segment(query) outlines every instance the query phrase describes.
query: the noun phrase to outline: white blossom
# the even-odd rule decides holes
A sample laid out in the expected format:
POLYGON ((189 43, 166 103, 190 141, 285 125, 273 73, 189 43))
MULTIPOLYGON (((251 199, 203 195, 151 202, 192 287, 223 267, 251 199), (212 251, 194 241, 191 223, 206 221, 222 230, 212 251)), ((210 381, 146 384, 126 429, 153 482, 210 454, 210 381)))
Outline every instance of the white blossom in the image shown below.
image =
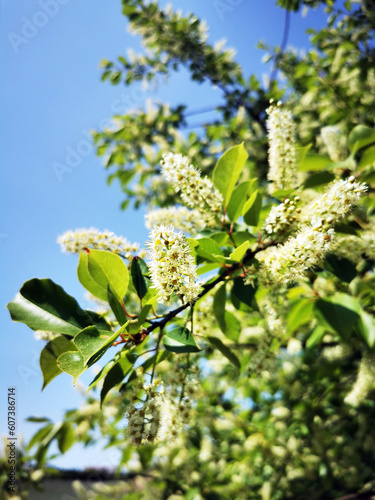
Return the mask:
POLYGON ((281 232, 285 231, 291 227, 298 219, 299 214, 301 211, 297 206, 300 199, 297 195, 293 200, 286 198, 282 203, 277 206, 272 207, 264 223, 264 231, 268 234, 277 234, 281 232))
POLYGON ((223 199, 221 194, 207 177, 201 177, 201 172, 190 164, 188 158, 178 154, 169 153, 164 155, 161 163, 162 169, 162 173, 166 180, 170 182, 177 193, 180 192, 181 199, 188 207, 198 210, 201 220, 205 225, 214 226, 217 222, 217 218, 221 213, 223 209, 223 199))
POLYGON ((295 237, 291 237, 282 245, 275 247, 269 247, 264 251, 257 254, 257 259, 263 263, 264 267, 261 272, 260 277, 263 282, 268 284, 279 283, 286 283, 296 281, 304 277, 305 271, 321 263, 325 255, 330 248, 334 237, 334 231, 330 226, 323 223, 322 219, 317 218, 307 225, 303 227, 295 237))
POLYGON ((354 176, 352 176, 344 180, 341 179, 333 182, 325 192, 310 203, 302 210, 301 220, 310 220, 312 215, 317 218, 327 219, 328 224, 338 221, 348 215, 353 208, 366 193, 368 188, 366 184, 356 182, 354 176))
POLYGON ((158 296, 160 301, 167 305, 170 303, 173 293, 177 294, 184 302, 194 302, 197 298, 201 289, 200 284, 197 280, 197 271, 195 263, 190 251, 190 246, 182 232, 175 232, 173 226, 165 226, 161 225, 150 231, 150 240, 147 244, 149 252, 151 279, 158 292, 158 296))
POLYGON ((345 401, 348 404, 355 407, 359 406, 361 402, 365 400, 367 396, 370 391, 374 386, 375 380, 375 352, 366 352, 362 358, 360 363, 356 381, 350 393, 346 396, 345 401))
POLYGON ((337 124, 333 126, 327 126, 321 129, 321 137, 330 158, 334 162, 339 162, 345 159, 347 153, 346 146, 346 137, 342 130, 337 124))
POLYGON ((283 108, 280 101, 275 107, 273 104, 267 109, 268 117, 267 124, 269 148, 269 165, 268 180, 272 182, 270 188, 271 192, 278 189, 287 189, 296 187, 299 182, 296 162, 295 141, 295 126, 291 112, 283 108))
POLYGON ((58 334, 53 332, 37 330, 37 331, 34 332, 34 336, 35 340, 51 341, 58 337, 60 335, 58 334))
POLYGON ((86 248, 90 248, 108 251, 119 254, 124 254, 126 258, 131 258, 131 253, 139 251, 139 243, 130 243, 126 238, 119 236, 107 230, 101 231, 95 228, 87 229, 83 228, 72 231, 68 231, 58 237, 57 241, 61 246, 63 252, 72 253, 77 253, 84 250, 86 248))
POLYGON ((145 224, 148 229, 151 229, 157 226, 164 225, 168 226, 172 224, 174 228, 184 231, 182 232, 193 234, 199 232, 204 229, 205 225, 201 218, 200 214, 198 210, 190 210, 185 207, 169 207, 167 208, 157 209, 148 212, 145 216, 145 224))

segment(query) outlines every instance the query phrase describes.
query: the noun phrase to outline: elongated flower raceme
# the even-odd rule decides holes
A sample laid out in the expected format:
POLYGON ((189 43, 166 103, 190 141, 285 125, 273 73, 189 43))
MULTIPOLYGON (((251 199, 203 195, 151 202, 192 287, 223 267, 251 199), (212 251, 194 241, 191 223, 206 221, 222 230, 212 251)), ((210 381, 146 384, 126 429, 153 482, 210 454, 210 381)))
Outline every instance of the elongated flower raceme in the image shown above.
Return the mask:
POLYGON ((162 169, 162 173, 166 180, 171 183, 176 193, 180 192, 181 200, 189 207, 198 210, 202 221, 209 226, 214 226, 217 222, 217 218, 221 213, 223 209, 223 199, 221 194, 214 186, 208 178, 202 178, 200 171, 190 164, 188 158, 178 154, 169 153, 164 155, 161 163, 162 169))
POLYGON ((346 396, 345 401, 346 403, 355 407, 359 406, 366 398, 371 389, 375 386, 375 352, 368 352, 364 354, 364 355, 360 363, 356 381, 350 393, 346 396))
POLYGON ((272 182, 270 188, 270 192, 280 189, 287 189, 296 187, 299 182, 296 162, 295 143, 295 126, 292 115, 289 111, 282 108, 281 101, 276 106, 271 104, 267 111, 269 116, 267 122, 269 149, 269 165, 268 180, 272 182))
POLYGON ((194 302, 197 298, 201 288, 197 278, 196 266, 193 258, 190 252, 189 244, 184 236, 182 232, 175 232, 173 227, 161 225, 157 227, 150 232, 150 240, 147 244, 149 251, 151 278, 154 285, 158 290, 158 294, 160 301, 167 305, 170 303, 173 293, 177 294, 184 302, 194 302))
POLYGON ((261 272, 260 278, 265 284, 282 283, 286 283, 300 280, 304 275, 307 270, 321 263, 325 255, 330 248, 332 244, 334 236, 334 230, 319 217, 307 225, 303 227, 297 236, 289 238, 284 244, 277 247, 270 247, 256 256, 262 262, 264 266, 261 272))
POLYGON ((172 224, 175 228, 187 233, 194 234, 204 229, 205 225, 201 218, 199 210, 190 210, 185 207, 169 207, 150 211, 145 216, 145 224, 148 229, 151 229, 157 226, 164 225, 168 226, 172 224))
POLYGON ((137 252, 139 248, 139 243, 131 243, 125 238, 117 235, 109 231, 100 231, 94 228, 89 229, 78 229, 74 231, 68 231, 58 237, 57 241, 61 246, 63 252, 72 253, 77 253, 87 248, 109 251, 119 254, 124 254, 126 258, 130 258, 132 252, 137 252))
POLYGON ((344 180, 339 180, 332 183, 324 194, 318 197, 310 203, 302 210, 301 217, 302 222, 310 220, 311 216, 318 217, 325 219, 331 219, 331 222, 336 222, 345 217, 350 213, 353 208, 366 193, 368 188, 366 184, 356 182, 354 176, 352 176, 344 180))
POLYGON ((336 125, 332 126, 327 126, 321 129, 321 137, 330 158, 334 162, 338 162, 344 160, 347 154, 346 143, 346 137, 340 127, 336 125))

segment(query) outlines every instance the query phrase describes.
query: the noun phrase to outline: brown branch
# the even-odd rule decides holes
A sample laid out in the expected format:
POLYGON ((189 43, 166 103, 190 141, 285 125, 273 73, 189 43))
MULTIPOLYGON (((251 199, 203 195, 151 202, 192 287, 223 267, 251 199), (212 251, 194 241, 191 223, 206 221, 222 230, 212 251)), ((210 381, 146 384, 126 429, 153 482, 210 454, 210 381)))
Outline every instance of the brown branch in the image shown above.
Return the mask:
MULTIPOLYGON (((247 250, 242 262, 237 262, 229 267, 220 275, 213 281, 209 283, 203 285, 204 290, 198 295, 197 300, 198 300, 204 296, 215 287, 218 283, 222 282, 229 276, 237 270, 244 264, 249 261, 259 252, 270 246, 274 245, 274 242, 270 242, 270 243, 260 246, 253 251, 247 250)), ((158 328, 164 328, 167 323, 181 312, 187 308, 190 304, 189 301, 166 314, 164 318, 159 321, 153 322, 149 327, 142 330, 142 334, 147 335, 153 331, 158 328)))

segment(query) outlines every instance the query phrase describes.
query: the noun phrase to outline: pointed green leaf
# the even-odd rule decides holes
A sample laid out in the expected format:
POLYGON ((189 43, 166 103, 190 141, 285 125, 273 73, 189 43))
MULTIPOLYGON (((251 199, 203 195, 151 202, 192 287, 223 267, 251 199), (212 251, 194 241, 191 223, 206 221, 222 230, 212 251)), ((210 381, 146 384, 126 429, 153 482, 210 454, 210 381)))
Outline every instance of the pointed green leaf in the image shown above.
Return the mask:
POLYGON ((244 147, 243 142, 240 145, 232 147, 224 153, 218 161, 213 172, 212 178, 214 186, 218 189, 223 196, 225 208, 228 204, 229 200, 231 196, 236 183, 245 165, 248 155, 244 147))
POLYGON ((111 291, 110 285, 108 285, 107 294, 107 299, 112 311, 120 325, 124 325, 127 321, 127 317, 125 311, 123 302, 119 300, 115 294, 111 291))
POLYGON ((197 351, 188 351, 191 352, 198 352, 199 350, 196 345, 195 341, 192 334, 191 333, 187 328, 179 327, 175 327, 170 330, 165 332, 165 336, 171 339, 175 340, 184 345, 188 346, 192 346, 197 348, 197 351))
POLYGON ((344 340, 348 339, 360 317, 355 309, 357 307, 350 296, 345 294, 337 294, 327 299, 318 299, 315 303, 315 308, 320 312, 327 324, 337 332, 344 340))
POLYGON ((242 211, 243 218, 247 225, 252 226, 257 226, 258 224, 260 212, 262 205, 262 195, 257 189, 251 196, 248 201, 244 205, 242 211))
POLYGON ((64 453, 68 451, 74 443, 75 441, 75 435, 74 430, 71 423, 69 422, 65 422, 62 426, 57 435, 58 449, 59 447, 60 452, 64 454, 64 453))
POLYGON ((143 274, 148 272, 148 267, 142 259, 138 257, 133 257, 131 265, 131 273, 133 284, 135 288, 140 299, 141 299, 146 295, 148 288, 149 281, 145 278, 143 274))
POLYGON ((14 300, 7 305, 13 321, 18 321, 24 323, 33 330, 40 330, 72 336, 93 323, 90 317, 85 311, 81 309, 76 300, 65 292, 61 286, 48 279, 40 279, 34 278, 24 284, 14 300))
MULTIPOLYGON (((233 295, 241 302, 251 307, 253 303, 253 299, 256 292, 256 288, 249 284, 245 284, 243 278, 239 277, 233 280, 233 287, 231 293, 233 295)), ((233 296, 232 301, 233 303, 233 296)))
POLYGON ((99 355, 103 355, 106 350, 110 347, 120 334, 126 331, 124 325, 116 332, 100 331, 93 327, 89 327, 81 331, 75 336, 73 341, 83 357, 85 365, 91 365, 93 356, 97 360, 99 355))
POLYGON ((303 161, 299 165, 299 170, 304 172, 309 171, 318 171, 326 169, 329 166, 333 164, 329 157, 322 155, 315 154, 313 155, 309 155, 305 157, 303 161))
POLYGON ((240 367, 240 362, 237 356, 231 351, 229 347, 225 345, 222 341, 217 338, 213 337, 207 337, 210 343, 222 353, 235 367, 239 369, 240 367))
POLYGON ((184 344, 178 341, 165 336, 163 338, 163 343, 166 349, 171 352, 178 353, 190 353, 199 352, 200 350, 197 346, 189 345, 184 344))
POLYGON ((108 301, 107 289, 109 284, 113 292, 121 302, 127 290, 129 282, 129 276, 127 268, 121 257, 111 252, 89 249, 85 258, 83 252, 80 256, 80 260, 78 268, 78 277, 81 283, 90 293, 104 301, 108 301))
POLYGON ((246 201, 248 196, 252 191, 258 179, 251 179, 240 184, 234 189, 229 201, 228 205, 226 208, 226 212, 230 220, 234 222, 240 217, 242 213, 242 209, 246 201))
POLYGON ((233 261, 240 262, 243 258, 246 252, 250 245, 250 241, 246 241, 243 243, 232 252, 229 256, 233 261))
POLYGON ((57 366, 57 358, 63 353, 69 351, 73 351, 77 349, 73 342, 68 340, 64 336, 60 336, 49 342, 48 342, 41 352, 40 357, 40 365, 43 376, 43 389, 48 385, 50 381, 63 371, 57 366))
POLYGON ((82 354, 78 351, 69 351, 60 355, 57 360, 57 364, 60 369, 66 373, 67 373, 73 377, 73 384, 75 384, 80 375, 87 369, 84 362, 84 358, 82 354))
POLYGON ((201 238, 198 240, 198 247, 195 248, 197 254, 207 260, 217 262, 218 258, 214 256, 223 254, 220 247, 212 238, 201 238))
POLYGON ((370 165, 374 165, 375 163, 375 146, 370 146, 364 151, 358 164, 358 169, 362 169, 370 165))
POLYGON ((375 143, 375 129, 362 125, 357 125, 350 133, 348 139, 348 147, 350 152, 354 154, 360 149, 370 144, 375 143))

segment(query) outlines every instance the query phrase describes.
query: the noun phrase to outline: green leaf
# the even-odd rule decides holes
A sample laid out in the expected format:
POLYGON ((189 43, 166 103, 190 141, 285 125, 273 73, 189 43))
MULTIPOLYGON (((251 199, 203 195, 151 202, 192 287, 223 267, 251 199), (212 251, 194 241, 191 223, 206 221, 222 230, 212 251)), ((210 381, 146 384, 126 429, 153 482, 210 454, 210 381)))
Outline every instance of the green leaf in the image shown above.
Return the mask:
POLYGON ((120 325, 124 325, 127 321, 127 318, 124 307, 123 302, 119 300, 115 294, 111 291, 110 285, 108 285, 107 295, 108 299, 107 299, 112 311, 120 325))
POLYGON ((240 367, 240 362, 238 358, 229 348, 229 347, 222 343, 218 338, 213 337, 209 336, 211 337, 207 337, 209 342, 223 354, 235 367, 239 369, 240 367))
POLYGON ((354 298, 348 295, 340 293, 326 299, 318 299, 315 303, 315 308, 320 312, 327 324, 345 340, 347 340, 350 336, 356 323, 358 322, 360 317, 356 310, 358 306, 356 304, 354 298))
POLYGON ((242 209, 242 214, 247 225, 252 226, 257 226, 258 224, 260 212, 262 205, 262 196, 260 192, 256 190, 247 201, 244 205, 242 209))
POLYGON ((119 336, 119 332, 112 333, 105 331, 98 331, 95 327, 91 326, 84 329, 75 336, 73 341, 76 346, 82 355, 84 360, 84 364, 87 365, 92 357, 98 354, 102 355, 113 343, 117 338, 119 336))
POLYGON ((202 238, 198 240, 197 239, 198 245, 195 249, 196 253, 207 260, 216 262, 220 260, 215 256, 222 254, 222 251, 219 245, 213 239, 209 238, 202 238))
MULTIPOLYGON (((239 301, 251 307, 252 307, 254 297, 256 292, 256 288, 254 288, 251 284, 246 285, 243 278, 240 277, 233 280, 233 288, 232 286, 231 294, 235 296, 239 301)), ((233 303, 233 297, 232 300, 233 303)))
POLYGON ((243 142, 240 145, 232 147, 224 153, 218 161, 214 169, 212 178, 214 186, 218 189, 223 196, 224 200, 224 208, 228 205, 229 200, 231 196, 236 183, 245 165, 248 155, 244 147, 243 142))
POLYGON ((72 336, 93 323, 90 317, 85 311, 81 309, 76 300, 65 292, 62 287, 48 279, 40 279, 34 278, 24 284, 14 300, 7 305, 9 311, 13 321, 18 321, 23 323, 34 330, 40 330, 72 336))
POLYGON ((238 319, 233 313, 229 311, 225 311, 224 320, 224 329, 221 329, 226 337, 234 342, 238 341, 241 331, 242 327, 241 323, 238 319))
POLYGON ((250 245, 250 241, 246 241, 243 243, 232 252, 229 256, 232 260, 237 262, 241 262, 246 252, 250 245))
POLYGON ((60 369, 66 373, 67 373, 73 377, 73 384, 75 384, 80 375, 87 369, 84 362, 84 357, 80 352, 76 351, 69 351, 60 355, 57 360, 57 364, 60 369))
POLYGON ((88 269, 88 254, 80 251, 79 256, 79 262, 77 270, 77 275, 80 282, 84 287, 87 290, 94 296, 106 301, 108 300, 107 295, 104 299, 104 294, 102 288, 91 276, 88 269))
POLYGON ((324 172, 319 172, 311 174, 306 180, 303 185, 305 189, 314 187, 326 184, 330 182, 335 179, 335 177, 333 173, 326 171, 322 171, 324 172))
POLYGON ((69 450, 74 443, 75 441, 75 435, 74 430, 70 422, 65 422, 62 426, 57 435, 57 439, 58 445, 60 452, 64 454, 65 452, 69 450))
POLYGON ((314 302, 310 299, 303 298, 293 304, 287 318, 288 330, 291 334, 301 326, 309 322, 313 319, 312 313, 314 305, 314 302))
POLYGON ((229 201, 228 205, 226 208, 226 212, 230 220, 234 222, 239 218, 242 213, 242 209, 247 199, 247 197, 252 191, 258 179, 253 179, 248 181, 247 181, 240 184, 234 189, 229 201))
POLYGON ((198 352, 201 350, 195 345, 196 346, 185 344, 184 344, 178 341, 165 336, 163 338, 163 343, 166 349, 171 352, 178 353, 193 353, 198 352))
POLYGON ((179 327, 175 327, 170 330, 165 332, 163 339, 163 342, 167 350, 174 352, 199 352, 200 350, 196 345, 194 338, 190 331, 186 328, 179 327), (185 346, 186 350, 180 350, 185 346), (174 348, 177 347, 177 350, 174 348))
MULTIPOLYGON (((103 386, 101 392, 101 404, 102 404, 106 396, 111 389, 123 381, 124 378, 130 373, 132 369, 134 364, 138 358, 138 355, 133 351, 126 351, 120 353, 120 357, 100 378, 105 375, 103 386)), ((90 387, 96 384, 99 380, 93 381, 90 385, 90 387)))
POLYGON ((141 299, 146 295, 148 288, 149 281, 145 279, 143 274, 148 272, 148 268, 144 261, 138 257, 133 257, 131 264, 131 273, 133 284, 135 288, 140 299, 141 299))
POLYGON ((326 256, 323 267, 330 272, 346 283, 350 283, 357 275, 356 267, 351 261, 345 258, 331 253, 326 256))
POLYGON ((322 340, 325 334, 326 334, 326 330, 323 326, 319 325, 317 325, 314 329, 312 333, 307 340, 306 345, 307 348, 312 348, 319 344, 322 340))
POLYGON ((90 293, 104 301, 108 301, 107 289, 108 291, 108 284, 113 292, 121 303, 128 287, 129 277, 127 267, 119 256, 110 252, 98 250, 88 250, 89 253, 80 253, 79 263, 77 271, 79 281, 90 293))
POLYGON ((42 390, 48 385, 50 381, 63 371, 57 366, 57 358, 63 353, 69 351, 73 351, 77 349, 73 342, 68 340, 64 336, 60 336, 49 342, 48 342, 41 352, 40 357, 40 365, 43 376, 43 385, 42 390))
POLYGON ((361 309, 360 316, 360 321, 357 327, 359 335, 364 339, 367 345, 371 350, 375 345, 375 318, 366 312, 361 309))
POLYGON ((214 296, 213 309, 214 315, 217 320, 222 331, 224 331, 225 327, 225 315, 226 293, 226 287, 225 282, 217 291, 214 296))
POLYGON ((32 417, 34 416, 26 418, 26 421, 31 422, 42 423, 51 422, 51 420, 49 418, 45 417, 37 417, 39 416, 32 417))
POLYGON ((362 169, 366 167, 375 163, 375 146, 370 146, 364 151, 358 164, 358 169, 362 169))
POLYGON ((375 129, 362 125, 357 125, 350 133, 348 139, 348 147, 350 152, 354 154, 360 149, 370 144, 375 143, 375 129))
MULTIPOLYGON (((142 367, 144 372, 145 372, 155 364, 155 366, 163 361, 167 359, 171 356, 170 352, 166 350, 162 351, 160 351, 152 356, 148 358, 142 363, 138 366, 142 367)), ((121 386, 120 391, 123 392, 128 384, 137 378, 137 374, 135 370, 133 370, 128 379, 126 383, 121 386)))
POLYGON ((53 427, 53 424, 51 423, 40 429, 34 434, 27 445, 26 449, 27 451, 31 449, 38 443, 39 443, 49 434, 53 427))
POLYGON ((323 155, 313 154, 315 155, 310 155, 306 156, 299 166, 299 171, 319 171, 334 163, 329 158, 323 155))

